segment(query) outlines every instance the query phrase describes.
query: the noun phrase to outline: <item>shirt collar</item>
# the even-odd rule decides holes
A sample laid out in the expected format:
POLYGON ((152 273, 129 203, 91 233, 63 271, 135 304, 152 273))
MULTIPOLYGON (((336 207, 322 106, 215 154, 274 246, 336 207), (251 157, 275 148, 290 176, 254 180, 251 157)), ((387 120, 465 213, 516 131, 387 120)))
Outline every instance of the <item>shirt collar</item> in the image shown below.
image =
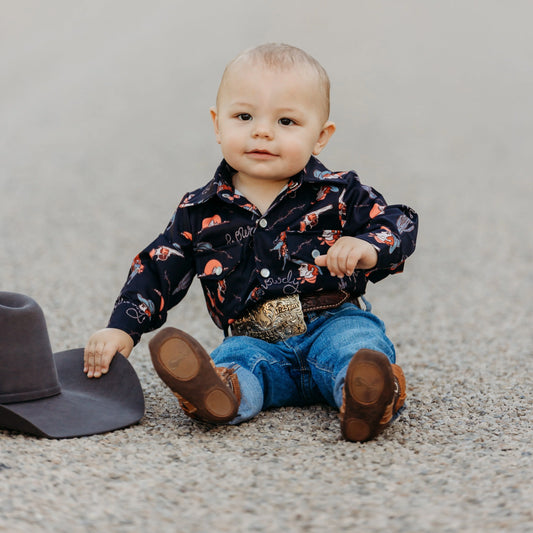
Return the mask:
MULTIPOLYGON (((229 195, 234 194, 234 189, 231 178, 235 171, 225 160, 222 160, 215 173, 213 179, 208 182, 205 186, 194 191, 186 195, 179 207, 187 207, 197 205, 205 202, 216 195, 224 199, 229 195)), ((309 161, 302 171, 292 177, 289 182, 287 192, 292 192, 300 187, 302 183, 313 183, 336 182, 342 181, 347 172, 340 172, 334 173, 329 170, 315 157, 312 155, 309 161)))

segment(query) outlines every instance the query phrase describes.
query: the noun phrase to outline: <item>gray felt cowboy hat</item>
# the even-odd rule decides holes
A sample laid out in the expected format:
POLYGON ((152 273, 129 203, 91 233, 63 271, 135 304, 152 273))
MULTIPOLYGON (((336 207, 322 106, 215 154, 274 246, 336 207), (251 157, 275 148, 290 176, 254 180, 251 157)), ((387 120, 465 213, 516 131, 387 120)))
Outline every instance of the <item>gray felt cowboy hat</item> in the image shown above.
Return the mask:
POLYGON ((0 292, 0 428, 18 431, 51 438, 76 437, 106 432, 125 427, 138 422, 144 414, 144 399, 139 380, 133 368, 126 358, 119 354, 114 357, 109 372, 98 379, 88 379, 83 371, 83 347, 53 354, 43 313, 38 304, 28 296, 9 292, 0 292))

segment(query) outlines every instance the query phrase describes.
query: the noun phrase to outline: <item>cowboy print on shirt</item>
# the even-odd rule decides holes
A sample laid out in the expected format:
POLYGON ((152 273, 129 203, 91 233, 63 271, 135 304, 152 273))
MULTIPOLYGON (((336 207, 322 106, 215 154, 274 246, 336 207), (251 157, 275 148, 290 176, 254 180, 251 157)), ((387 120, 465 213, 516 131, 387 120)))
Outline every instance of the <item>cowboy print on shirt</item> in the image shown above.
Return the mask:
POLYGON ((364 294, 368 280, 376 282, 391 274, 402 271, 405 259, 415 250, 418 217, 413 210, 403 205, 388 205, 380 194, 369 186, 362 185, 354 171, 332 173, 312 156, 305 169, 292 178, 264 215, 233 187, 231 177, 234 172, 225 161, 220 164, 213 179, 205 186, 185 195, 164 232, 135 258, 127 281, 116 303, 109 325, 127 331, 137 343, 142 333, 158 328, 165 322, 167 312, 184 297, 195 275, 200 279, 209 313, 217 326, 225 328, 241 315, 245 309, 263 300, 296 293, 307 294, 322 290, 348 290, 355 296, 364 294), (366 271, 359 270, 341 279, 331 276, 327 268, 315 266, 315 257, 325 254, 342 235, 350 235, 371 243, 378 252, 378 263, 374 269, 366 271), (150 301, 149 317, 144 310, 150 301))

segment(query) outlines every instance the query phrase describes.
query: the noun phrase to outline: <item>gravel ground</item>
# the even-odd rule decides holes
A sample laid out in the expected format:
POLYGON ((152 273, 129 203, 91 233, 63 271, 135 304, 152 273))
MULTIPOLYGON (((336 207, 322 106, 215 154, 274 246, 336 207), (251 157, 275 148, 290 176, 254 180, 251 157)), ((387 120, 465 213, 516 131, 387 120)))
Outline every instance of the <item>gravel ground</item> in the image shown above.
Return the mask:
MULTIPOLYGON (((532 444, 532 248, 530 212, 533 126, 530 22, 533 10, 527 0, 504 5, 496 0, 454 3, 333 1, 283 2, 140 2, 0 1, 0 288, 35 297, 45 312, 54 351, 83 346, 91 332, 104 326, 133 256, 165 226, 180 196, 210 179, 219 157, 208 114, 224 64, 243 48, 266 41, 287 41, 307 49, 325 65, 332 78, 333 117, 339 129, 321 159, 332 169, 354 168, 392 203, 408 203, 421 214, 420 246, 403 273, 368 289, 375 310, 386 322, 410 386, 407 406, 395 423, 373 442, 360 444, 341 441, 337 413, 325 406, 274 409, 239 427, 206 428, 185 418, 149 363, 146 336, 130 358, 141 379, 146 399, 146 415, 138 426, 103 435, 56 441, 0 431, 0 531, 125 531, 196 532, 219 531, 533 531, 532 444)), ((187 330, 211 350, 222 338, 209 319, 196 282, 184 302, 169 314, 169 323, 187 330)))

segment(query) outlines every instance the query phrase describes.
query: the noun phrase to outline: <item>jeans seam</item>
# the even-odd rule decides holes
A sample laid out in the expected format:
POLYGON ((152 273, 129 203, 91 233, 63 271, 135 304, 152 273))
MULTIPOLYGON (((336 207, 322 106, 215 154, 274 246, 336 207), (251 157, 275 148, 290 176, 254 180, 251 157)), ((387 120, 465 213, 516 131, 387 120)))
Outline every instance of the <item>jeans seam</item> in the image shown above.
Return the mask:
POLYGON ((258 357, 260 358, 255 359, 249 370, 250 372, 254 373, 254 371, 258 365, 262 362, 268 363, 267 364, 272 367, 279 366, 285 368, 292 366, 293 365, 283 363, 280 361, 269 361, 267 358, 263 357, 258 357))

